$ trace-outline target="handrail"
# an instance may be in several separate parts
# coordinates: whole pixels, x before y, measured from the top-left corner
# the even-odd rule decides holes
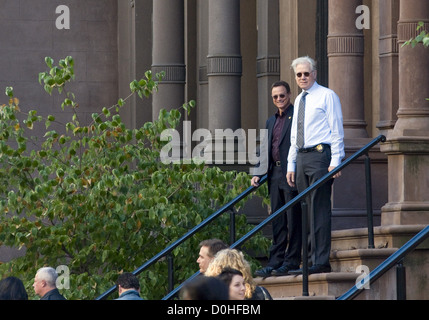
[[[320,187],[329,180],[336,174],[352,163],[363,155],[366,155],[370,149],[376,145],[381,142],[385,142],[387,138],[383,135],[380,135],[354,154],[341,163],[340,165],[333,170],[329,172],[324,176],[306,189],[300,193],[294,198],[287,203],[282,207],[273,213],[258,225],[237,241],[230,246],[231,249],[241,246],[244,242],[248,240],[279,215],[302,200],[309,193]],[[182,283],[171,292],[162,299],[167,300],[171,298],[183,287],[184,283]],[[303,278],[305,278],[309,275],[303,267]],[[185,282],[186,282],[192,279],[200,273],[198,272]]]
[[[209,217],[193,228],[180,238],[163,250],[149,260],[141,266],[132,272],[135,276],[139,274],[163,257],[167,256],[178,246],[214,220],[219,216],[229,210],[233,208],[236,204],[263,185],[267,180],[267,174],[261,178],[258,187],[249,187],[243,192],[235,198],[211,215]],[[112,287],[96,298],[95,300],[102,300],[106,298],[118,288],[116,286],[112,286]],[[199,272],[190,277],[194,278]]]
[[[253,229],[237,241],[230,245],[231,249],[241,246],[246,241],[252,237],[270,222],[289,208],[301,201],[309,193],[320,187],[329,180],[336,174],[363,155],[367,154],[369,150],[380,142],[385,142],[387,138],[383,135],[380,135],[365,146],[353,155],[348,158],[338,166],[299,194],[275,212],[273,213]],[[165,249],[160,252],[132,273],[138,275],[154,263],[163,257],[171,253],[176,247],[189,238],[205,226],[210,223],[220,215],[229,210],[236,204],[258,188],[267,181],[267,174],[260,181],[259,187],[250,187],[241,194],[210,216],[179,239]],[[184,282],[177,287],[161,300],[167,300],[175,296],[185,283],[195,278],[200,273],[198,271]],[[116,290],[116,286],[112,286],[111,288],[96,298],[96,300],[100,300],[104,299]],[[303,279],[306,276],[307,270],[303,270]]]
[[[341,296],[336,299],[339,300],[347,300],[352,299],[358,295],[362,292],[362,288],[367,284],[371,284],[379,278],[395,265],[399,263],[406,255],[412,251],[425,240],[429,237],[429,224],[399,249],[384,261],[372,271],[357,284],[356,284],[349,290]]]
[[[313,191],[318,188],[330,179],[336,174],[349,165],[354,161],[363,155],[365,155],[369,150],[380,142],[384,142],[386,138],[384,135],[381,135],[375,139],[368,144],[355,154],[348,158],[333,170],[328,173],[320,179],[303,191],[299,193],[296,197],[291,200],[282,207],[272,214],[257,226],[240,239],[234,243],[231,247],[232,248],[238,247],[259,231],[267,224],[277,217],[280,214],[300,201],[309,193]]]

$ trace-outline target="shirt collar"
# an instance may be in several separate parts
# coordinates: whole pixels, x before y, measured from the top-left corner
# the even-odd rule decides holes
[[[317,82],[318,81],[315,81],[311,88],[307,90],[303,90],[302,92],[307,92],[309,94],[316,90],[319,86]]]

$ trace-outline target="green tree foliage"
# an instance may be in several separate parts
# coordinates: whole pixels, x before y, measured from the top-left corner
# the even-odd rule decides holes
[[[40,117],[35,110],[23,114],[11,87],[5,88],[9,102],[0,108],[0,244],[22,249],[26,254],[0,266],[0,276],[14,275],[23,279],[30,297],[34,297],[32,282],[37,269],[43,266],[67,266],[70,272],[70,289],[61,291],[69,299],[93,299],[113,285],[119,273],[123,271],[133,271],[206,218],[249,186],[249,176],[244,173],[226,171],[194,163],[165,165],[159,161],[160,151],[167,142],[161,141],[160,135],[163,130],[177,127],[183,112],[189,112],[196,104],[192,101],[170,111],[161,110],[157,121],[146,123],[141,129],[126,129],[118,113],[132,95],[136,94],[143,98],[155,91],[163,75],[158,73],[154,78],[149,70],[144,79],[130,83],[130,95],[92,115],[92,123],[82,124],[76,111],[78,107],[74,94],[67,91],[66,84],[74,79],[74,59],[68,56],[56,66],[51,58],[45,58],[49,70],[39,74],[39,81],[48,94],[59,94],[65,98],[61,106],[72,116],[67,124],[60,124],[54,116]],[[198,270],[196,260],[199,241],[217,236],[227,242],[229,219],[226,215],[173,251],[176,282],[181,282]],[[167,293],[167,262],[163,259],[140,275],[142,297],[149,299],[159,299]],[[246,245],[249,249],[267,251],[268,241],[261,235],[257,235]],[[244,215],[237,215],[237,237],[241,236],[251,230]],[[45,132],[43,139],[31,136],[30,131],[40,125]],[[51,130],[53,123],[62,130]]]

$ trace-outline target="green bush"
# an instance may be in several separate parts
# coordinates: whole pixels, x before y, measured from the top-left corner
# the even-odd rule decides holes
[[[5,89],[10,102],[0,107],[0,244],[25,250],[25,255],[0,266],[0,274],[4,277],[11,275],[18,276],[24,281],[30,298],[34,298],[33,279],[38,267],[66,265],[70,273],[69,290],[61,290],[67,299],[93,299],[112,286],[121,271],[133,271],[206,218],[249,186],[250,177],[244,173],[223,171],[218,168],[193,163],[165,165],[159,161],[160,151],[166,143],[160,140],[161,131],[178,125],[183,111],[190,112],[196,103],[192,101],[183,105],[181,110],[161,111],[157,121],[145,123],[142,128],[131,130],[126,128],[118,113],[132,95],[137,93],[141,98],[148,97],[155,90],[163,75],[159,73],[154,80],[150,71],[146,72],[145,78],[130,84],[131,93],[127,98],[118,100],[117,104],[92,115],[92,123],[86,125],[80,124],[75,95],[66,90],[66,84],[74,79],[74,60],[68,56],[56,66],[51,58],[45,58],[49,70],[39,74],[39,81],[49,94],[57,93],[65,97],[61,108],[72,110],[70,123],[61,124],[51,115],[41,118],[34,109],[23,116],[11,87]],[[176,283],[180,283],[197,270],[198,243],[203,239],[218,237],[227,242],[229,218],[225,215],[173,251]],[[160,299],[167,293],[167,262],[163,259],[140,275],[142,297],[149,299]],[[263,236],[257,235],[246,245],[248,249],[266,251],[269,243]],[[237,237],[241,236],[251,230],[244,215],[237,215]],[[43,139],[31,136],[30,131],[40,125],[45,132]],[[50,130],[52,123],[62,127],[62,131]]]

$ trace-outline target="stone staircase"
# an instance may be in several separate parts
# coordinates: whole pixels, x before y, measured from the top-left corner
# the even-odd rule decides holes
[[[411,238],[425,227],[421,225],[411,226],[382,226],[374,228],[374,249],[368,249],[368,232],[367,228],[332,231],[331,273],[315,274],[309,275],[309,297],[302,297],[302,275],[296,276],[268,277],[264,279],[259,277],[254,279],[258,284],[267,288],[275,300],[300,300],[304,299],[333,300],[347,291],[354,286],[358,278],[363,278],[363,272],[367,274],[391,255]],[[420,300],[429,299],[429,240],[426,240],[403,260],[406,271],[407,299]],[[396,269],[395,266],[370,286],[368,290],[364,290],[354,299],[361,300],[396,300]]]

